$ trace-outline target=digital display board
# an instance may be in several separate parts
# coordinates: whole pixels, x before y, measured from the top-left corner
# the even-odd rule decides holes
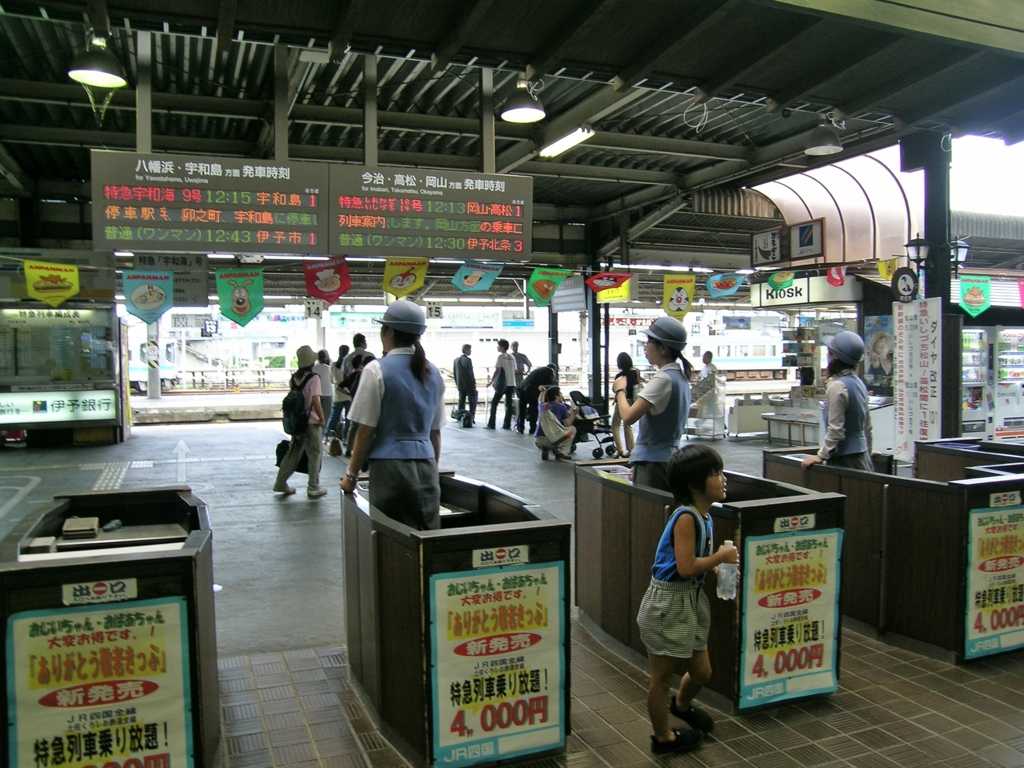
[[[295,254],[326,254],[328,165],[321,163],[221,157],[205,157],[92,150],[93,248],[139,251],[240,252]]]
[[[486,174],[474,172],[386,168],[333,164],[330,168],[330,220],[329,253],[340,255],[405,256],[437,256],[520,260],[530,256],[532,238],[532,209],[533,181],[531,177]]]

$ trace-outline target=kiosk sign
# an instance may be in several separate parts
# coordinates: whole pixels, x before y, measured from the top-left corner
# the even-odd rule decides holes
[[[128,768],[135,766],[193,766],[193,752],[189,659],[184,597],[173,597],[97,606],[86,606],[22,612],[9,616],[7,627],[7,691],[9,706],[9,766],[58,766],[72,768],[100,765]]]
[[[564,689],[565,677],[564,575],[562,562],[539,565],[522,565],[434,575],[430,578],[431,658],[433,761],[437,765],[463,766],[507,760],[530,754],[564,747],[566,737]]]
[[[744,544],[742,590],[743,594],[744,630],[741,653],[741,682],[739,708],[744,709],[837,690],[836,663],[839,603],[839,564],[843,531],[838,529],[824,529],[746,538]]]
[[[964,659],[970,659],[1001,652],[1024,646],[1024,506],[972,509],[969,516]]]

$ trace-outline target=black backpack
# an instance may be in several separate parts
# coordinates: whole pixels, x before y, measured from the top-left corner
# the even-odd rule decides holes
[[[309,373],[300,386],[295,387],[293,378],[291,384],[291,390],[282,401],[283,428],[285,433],[292,436],[299,436],[305,433],[309,423],[309,412],[305,407],[304,387],[315,374]]]

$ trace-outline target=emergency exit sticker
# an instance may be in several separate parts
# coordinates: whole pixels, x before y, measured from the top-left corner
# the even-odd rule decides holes
[[[529,563],[529,547],[526,545],[499,547],[500,548],[472,550],[473,568],[502,566]]]
[[[67,606],[111,602],[134,599],[137,597],[137,580],[133,578],[70,584],[62,584],[63,604]]]
[[[1009,491],[1007,492],[990,494],[990,507],[997,507],[1016,506],[1021,504],[1021,495],[1020,491]]]
[[[774,523],[774,532],[778,533],[801,530],[809,530],[815,528],[815,513],[795,515],[796,516],[775,518]]]

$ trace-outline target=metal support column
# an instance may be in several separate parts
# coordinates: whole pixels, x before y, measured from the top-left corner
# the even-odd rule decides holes
[[[549,303],[548,308],[549,330],[549,361],[557,367],[558,365],[560,348],[558,326],[558,315]]]
[[[274,159],[280,161],[286,161],[288,157],[288,138],[289,86],[288,57],[288,50],[287,46],[279,44],[274,46]]]
[[[481,169],[483,173],[496,174],[495,143],[495,126],[494,103],[493,73],[492,69],[485,67],[480,69],[480,125]]]
[[[378,142],[377,85],[378,81],[377,64],[377,56],[373,54],[365,54],[364,61],[364,165],[368,167],[376,167],[378,163]]]
[[[137,42],[136,137],[138,153],[152,153],[152,39],[150,31],[137,31]],[[161,399],[161,394],[159,322],[147,325],[147,399]]]

